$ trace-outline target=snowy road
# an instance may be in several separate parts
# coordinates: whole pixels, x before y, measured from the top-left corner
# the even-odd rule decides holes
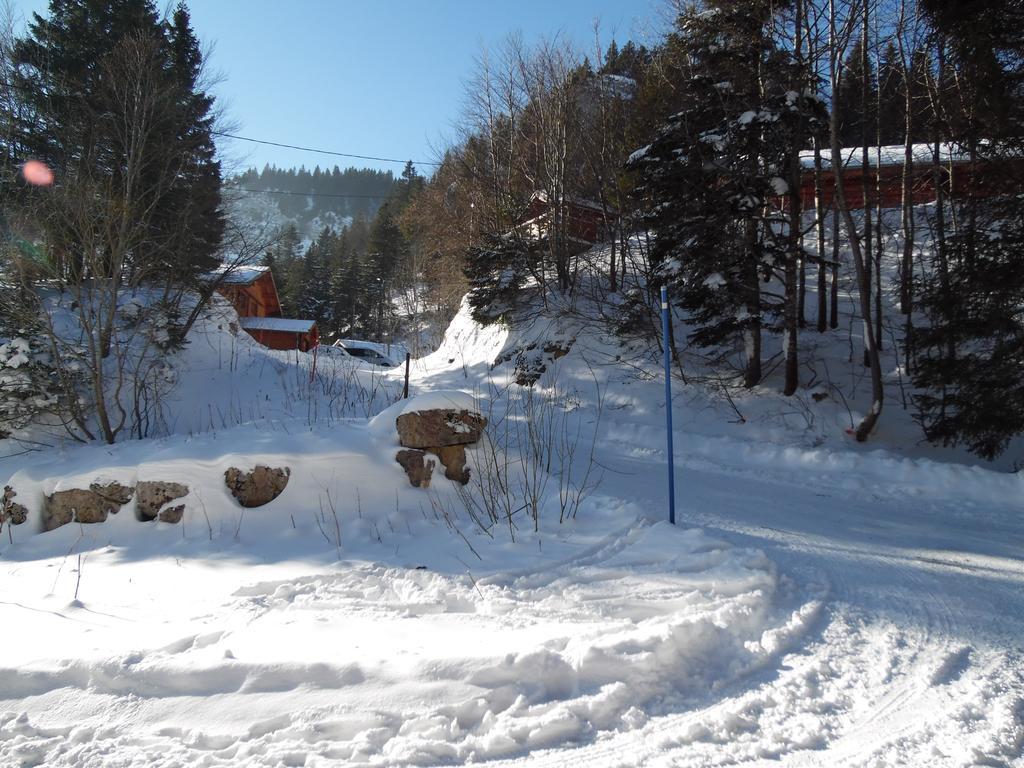
[[[876,765],[1024,765],[1024,508],[1013,485],[1020,480],[995,475],[962,485],[950,500],[929,490],[950,468],[878,456],[878,460],[903,464],[904,481],[841,488],[814,474],[814,460],[802,469],[786,471],[785,465],[752,470],[747,462],[722,458],[751,450],[746,445],[722,443],[708,450],[699,436],[676,435],[678,516],[682,525],[697,525],[743,546],[761,549],[793,579],[827,583],[828,597],[816,634],[772,673],[745,689],[707,707],[651,720],[640,739],[631,733],[572,752],[573,765],[650,765],[782,764],[795,766]],[[664,455],[646,448],[639,457],[627,458],[635,446],[623,442],[619,484],[655,508],[664,507],[664,495],[649,492],[664,481]],[[532,764],[570,765],[564,753]]]

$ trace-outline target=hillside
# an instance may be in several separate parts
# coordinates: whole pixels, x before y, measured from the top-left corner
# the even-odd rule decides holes
[[[618,342],[559,308],[529,309],[511,326],[480,327],[463,307],[437,351],[413,363],[412,401],[390,407],[401,372],[343,374],[326,354],[308,388],[311,355],[269,352],[235,336],[214,314],[175,364],[190,395],[175,406],[180,427],[167,437],[108,446],[71,446],[7,460],[18,501],[29,506],[29,521],[0,542],[0,619],[34,641],[11,644],[0,664],[0,764],[108,766],[110,757],[145,765],[433,765],[472,761],[496,765],[707,765],[780,761],[785,765],[888,764],[1013,764],[1024,744],[1024,655],[1018,650],[1024,615],[1020,476],[857,445],[839,428],[821,428],[824,441],[777,411],[778,397],[755,393],[743,404],[747,422],[729,423],[716,393],[676,382],[677,528],[666,523],[662,390],[656,361],[624,360]],[[470,394],[490,421],[490,441],[470,450],[470,495],[485,499],[498,471],[511,480],[516,504],[537,497],[537,527],[524,509],[505,525],[480,526],[455,485],[439,477],[428,491],[411,487],[394,460],[396,414],[456,389]],[[138,522],[129,507],[105,523],[38,532],[41,494],[94,481],[176,480],[189,486],[182,523]],[[264,508],[241,509],[224,488],[224,469],[259,464],[289,467],[292,476],[280,497]],[[516,363],[536,351],[545,367],[533,389],[516,386]],[[531,472],[539,459],[529,435],[546,435],[558,472]],[[207,424],[201,394],[227,385],[232,397]],[[330,382],[347,381],[344,399]]]
[[[242,222],[253,226],[280,229],[293,224],[305,241],[312,241],[325,226],[339,231],[358,216],[369,221],[393,189],[395,180],[391,173],[350,167],[343,170],[337,166],[322,171],[318,165],[311,171],[304,167],[297,169],[284,169],[268,166],[259,171],[250,169],[226,182],[226,192],[232,209]]]

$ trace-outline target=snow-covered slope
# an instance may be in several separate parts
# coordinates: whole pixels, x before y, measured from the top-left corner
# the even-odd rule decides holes
[[[279,203],[281,198],[270,192],[231,191],[229,202],[231,214],[236,222],[242,227],[255,231],[278,232],[292,224],[299,233],[303,250],[315,239],[324,227],[329,227],[338,232],[352,223],[353,217],[339,214],[333,211],[326,211],[321,214],[312,214],[313,197],[303,198],[308,209],[296,215],[289,216],[282,212]]]
[[[0,624],[16,628],[0,662],[0,765],[105,766],[443,765],[470,761],[492,765],[681,766],[729,765],[1019,765],[1024,745],[1024,531],[1021,476],[854,445],[841,431],[811,440],[765,406],[764,417],[728,425],[715,398],[694,387],[677,388],[676,477],[679,527],[666,524],[663,384],[643,359],[615,360],[622,350],[567,314],[537,314],[528,326],[479,328],[462,312],[439,351],[413,363],[413,395],[455,389],[469,393],[496,424],[555,424],[574,441],[546,487],[537,525],[521,510],[508,525],[479,527],[454,485],[437,474],[430,492],[411,488],[394,459],[399,403],[371,419],[316,410],[288,387],[238,385],[234,395],[239,418],[203,432],[107,446],[81,446],[9,460],[11,482],[34,516],[0,544]],[[103,524],[34,533],[42,493],[99,478],[185,481],[191,488],[183,525],[136,522],[129,507]],[[242,510],[223,486],[227,466],[290,466],[288,488],[266,508]],[[530,453],[495,439],[468,451],[476,481],[486,474],[490,451],[525,469]],[[590,469],[603,480],[561,524],[559,496]],[[283,356],[273,378],[308,382],[309,362]],[[532,391],[511,384],[517,365],[540,375]],[[241,351],[237,371],[254,376],[259,351]],[[207,349],[224,348],[228,331],[210,327]],[[379,387],[360,373],[351,386]],[[206,394],[199,383],[181,402]]]

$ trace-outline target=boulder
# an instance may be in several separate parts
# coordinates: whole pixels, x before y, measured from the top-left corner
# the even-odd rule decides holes
[[[466,453],[464,445],[434,447],[430,450],[437,455],[441,463],[445,468],[445,478],[465,485],[469,482],[470,471],[466,466]]]
[[[251,508],[263,506],[276,498],[284,489],[288,483],[290,475],[290,467],[275,468],[259,465],[250,471],[244,471],[234,467],[229,468],[225,473],[225,483],[232,494],[243,507]]]
[[[159,517],[160,521],[175,523],[181,520],[184,509],[184,505],[161,511],[163,507],[171,501],[186,496],[189,492],[189,488],[182,484],[173,482],[151,481],[140,481],[137,486],[136,504],[139,518],[144,521],[151,521]]]
[[[46,498],[43,513],[43,527],[46,532],[71,522],[89,524],[105,522],[109,514],[116,514],[124,504],[130,499],[135,489],[115,483],[105,484],[92,483],[88,490],[72,489],[57,491]]]
[[[17,495],[11,486],[5,486],[0,507],[0,525],[6,522],[10,525],[21,525],[26,521],[28,512],[25,506],[13,501],[13,498]]]
[[[185,508],[184,504],[167,508],[159,512],[158,516],[160,521],[172,524],[177,524],[182,520]]]
[[[443,409],[434,409],[404,413],[398,416],[396,422],[400,444],[408,448],[422,449],[471,444],[478,442],[487,420],[478,413],[467,410]]]
[[[428,488],[435,464],[434,460],[426,460],[424,450],[400,450],[396,455],[396,460],[404,469],[413,487]]]
[[[135,487],[122,485],[115,481],[114,482],[102,483],[94,482],[90,484],[89,490],[97,495],[105,501],[111,504],[116,504],[118,509],[122,506],[130,501],[135,491]],[[112,510],[116,513],[117,510]]]
[[[571,349],[576,339],[570,339],[566,340],[549,342],[543,347],[543,351],[550,356],[553,360],[557,360],[566,355]]]

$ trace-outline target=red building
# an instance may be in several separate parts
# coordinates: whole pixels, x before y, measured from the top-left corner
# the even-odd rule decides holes
[[[240,326],[260,343],[269,348],[281,350],[297,349],[304,352],[313,350],[318,344],[318,331],[315,321],[309,320],[274,317],[240,317]]]
[[[611,228],[618,214],[612,208],[603,206],[599,203],[578,198],[565,198],[566,235],[570,241],[582,247],[587,247],[611,239]],[[550,230],[552,216],[551,207],[545,192],[535,192],[520,217],[517,227],[521,234],[532,239],[544,239]]]
[[[218,292],[230,301],[238,314],[241,327],[260,343],[271,349],[310,351],[319,344],[317,324],[312,320],[283,318],[278,292],[269,268],[264,266],[241,266],[228,271],[224,270],[210,274],[211,279],[219,279]]]
[[[880,194],[883,207],[898,207],[902,204],[905,149],[903,145],[868,148],[868,168],[862,164],[862,148],[842,149],[844,190],[848,206],[852,209],[863,209],[865,205],[863,186],[867,173],[868,205],[874,206]],[[970,158],[947,145],[940,145],[941,166],[939,180],[954,198],[972,194],[978,197],[987,197],[999,193],[1004,185],[998,183],[984,161],[971,162]],[[935,176],[933,165],[933,145],[919,144],[912,146],[912,171],[910,189],[914,204],[931,202],[936,199]],[[801,152],[802,175],[801,196],[805,209],[815,207],[815,178],[813,152]],[[835,176],[831,165],[830,154],[827,150],[822,153],[822,187],[824,206],[832,206],[835,190]]]

